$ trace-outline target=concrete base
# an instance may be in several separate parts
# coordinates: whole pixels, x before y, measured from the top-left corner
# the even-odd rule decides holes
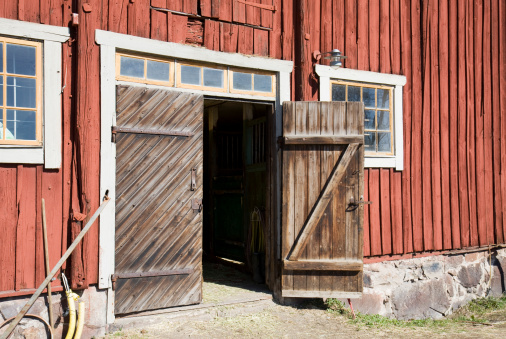
[[[456,309],[474,299],[487,296],[501,296],[505,291],[506,249],[493,250],[490,257],[488,251],[463,254],[441,255],[420,258],[389,261],[364,265],[364,291],[362,299],[352,299],[354,310],[368,314],[378,314],[392,318],[403,319],[441,318],[452,313]]]
[[[89,338],[104,335],[106,330],[106,315],[107,295],[106,290],[97,290],[95,286],[93,286],[83,291],[76,291],[85,302],[86,307],[85,312],[85,323],[82,338]],[[25,317],[15,329],[11,338],[20,338],[25,339],[50,337],[45,324],[36,318]],[[66,297],[64,292],[58,292],[52,294],[52,302],[53,312],[55,319],[55,338],[60,338],[67,333],[68,317],[63,317],[64,309],[67,309],[67,304]],[[16,316],[30,298],[30,296],[26,297],[13,297],[0,300],[0,323],[9,318]],[[42,297],[39,297],[27,313],[32,314],[42,317],[47,322],[49,322],[47,294]],[[0,334],[9,326],[5,324],[0,330]]]

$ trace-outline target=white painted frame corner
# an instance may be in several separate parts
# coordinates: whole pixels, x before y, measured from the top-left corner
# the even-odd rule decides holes
[[[320,81],[319,88],[320,101],[331,101],[330,86],[330,80],[335,79],[369,83],[381,85],[388,85],[393,86],[394,128],[394,146],[395,156],[366,156],[364,159],[364,167],[369,168],[394,168],[398,171],[402,171],[404,158],[403,143],[403,87],[406,83],[406,77],[401,75],[389,74],[342,68],[334,69],[329,66],[321,65],[316,65],[315,68]]]

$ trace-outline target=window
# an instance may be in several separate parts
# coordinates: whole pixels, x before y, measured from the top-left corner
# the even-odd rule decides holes
[[[217,66],[182,63],[177,62],[177,87],[181,88],[185,88],[207,90],[222,92],[226,92],[227,76],[227,69]]]
[[[253,73],[249,71],[245,70],[230,70],[231,78],[230,92],[235,93],[241,93],[268,96],[275,96],[275,79],[274,75],[266,73]]]
[[[393,147],[392,102],[392,86],[382,86],[358,83],[354,82],[331,81],[331,91],[332,101],[360,101],[364,103],[364,136],[365,156],[370,155],[393,155]]]
[[[402,93],[406,80],[405,76],[356,70],[343,68],[337,69],[322,65],[316,65],[316,72],[319,76],[320,94],[320,101],[362,101],[364,105],[364,167],[387,168],[392,167],[398,170],[403,170],[403,154]]]
[[[28,41],[0,37],[0,144],[21,145],[42,145],[41,85],[42,81],[41,70],[41,43]]]
[[[173,72],[174,62],[168,60],[143,57],[118,53],[116,56],[116,65],[117,69],[116,72],[118,80],[122,80],[152,84],[156,84],[169,86],[173,86]]]

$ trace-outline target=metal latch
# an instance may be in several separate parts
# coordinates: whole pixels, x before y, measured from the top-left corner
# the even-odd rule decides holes
[[[363,196],[361,196],[359,201],[356,202],[354,198],[355,197],[351,197],[347,208],[346,209],[348,212],[356,210],[361,204],[371,204],[374,202],[370,201],[365,201],[363,200]]]
[[[196,189],[196,168],[192,168],[191,171],[191,185],[190,190],[193,191]]]
[[[198,210],[199,213],[202,209],[202,199],[195,198],[191,200],[192,209],[194,210]]]

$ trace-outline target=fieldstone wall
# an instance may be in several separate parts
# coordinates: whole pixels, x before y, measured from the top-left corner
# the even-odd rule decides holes
[[[352,300],[354,309],[364,313],[375,314],[407,320],[412,319],[431,318],[438,319],[450,314],[459,307],[466,304],[473,299],[488,296],[501,296],[505,291],[506,249],[492,250],[490,257],[488,250],[473,253],[441,255],[368,264],[364,264],[364,289],[363,298]]]
[[[85,323],[82,338],[90,338],[96,336],[101,336],[105,334],[106,326],[106,317],[107,295],[106,290],[97,290],[93,285],[86,290],[75,292],[81,295],[81,299],[85,301]],[[25,317],[15,329],[11,338],[32,339],[45,338],[49,338],[48,334],[47,327],[44,323],[37,319]],[[52,297],[52,304],[55,321],[55,338],[62,338],[67,334],[68,317],[63,317],[64,309],[67,309],[67,304],[66,297],[64,292],[53,292]],[[23,307],[30,297],[13,297],[0,300],[0,324],[11,317],[15,317]],[[39,297],[27,313],[40,316],[47,322],[49,322],[48,304],[46,294],[42,297]],[[0,329],[0,334],[8,327],[8,323]],[[79,304],[76,301],[76,310]]]

